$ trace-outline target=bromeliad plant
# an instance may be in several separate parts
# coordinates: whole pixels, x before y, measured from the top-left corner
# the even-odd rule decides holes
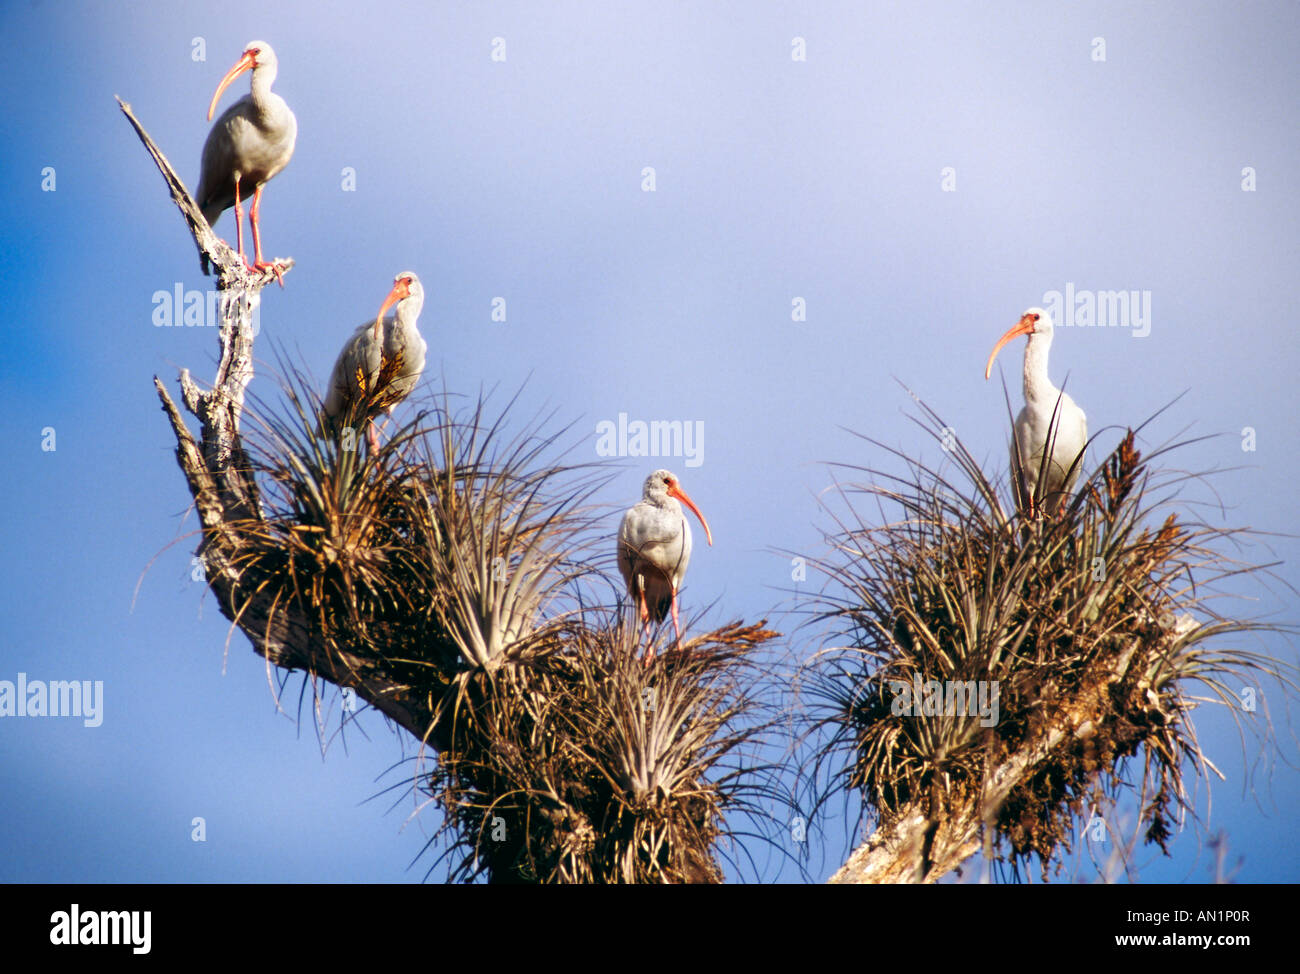
[[[450,740],[427,784],[428,793],[448,812],[442,829],[451,876],[465,880],[487,877],[498,882],[662,883],[723,881],[717,855],[734,822],[762,820],[776,792],[772,767],[760,757],[762,738],[771,725],[751,688],[757,683],[752,651],[774,635],[758,626],[733,625],[689,640],[645,666],[638,657],[639,627],[625,613],[590,610],[570,619],[552,652],[538,653],[529,664],[468,673],[443,703]]]
[[[739,623],[694,638],[648,667],[639,660],[638,633],[612,605],[610,513],[592,500],[608,478],[607,468],[553,459],[556,437],[541,435],[538,424],[509,439],[500,419],[488,421],[483,400],[464,415],[454,416],[444,396],[370,454],[359,436],[323,434],[312,384],[293,373],[284,385],[287,411],[256,405],[244,443],[261,491],[257,515],[225,524],[238,538],[234,622],[242,623],[248,605],[271,606],[270,619],[293,618],[322,649],[311,673],[351,687],[379,707],[372,687],[379,685],[416,719],[402,723],[438,753],[437,765],[418,785],[445,813],[439,832],[451,878],[500,882],[720,882],[719,845],[728,835],[727,816],[761,817],[759,798],[776,794],[753,750],[771,725],[753,694],[753,651],[775,634]]]
[[[906,474],[847,466],[871,481],[838,488],[845,507],[820,568],[828,582],[811,609],[842,646],[822,651],[806,664],[803,683],[814,704],[807,785],[818,808],[834,793],[856,793],[873,817],[877,829],[836,876],[837,881],[935,881],[978,850],[1016,872],[1036,858],[1046,876],[1096,807],[1106,807],[1126,788],[1135,785],[1145,839],[1165,849],[1175,821],[1196,811],[1187,779],[1218,774],[1197,740],[1192,718],[1198,687],[1246,721],[1240,690],[1268,677],[1294,690],[1294,667],[1243,647],[1235,637],[1280,627],[1220,614],[1213,605],[1221,581],[1265,570],[1230,558],[1223,549],[1245,533],[1197,522],[1163,492],[1174,483],[1150,465],[1165,449],[1142,458],[1131,430],[1056,517],[1032,517],[1003,506],[999,486],[924,404],[921,425],[941,441],[954,463],[937,470],[871,440],[906,463]],[[869,522],[861,512],[868,504],[879,517]]]
[[[126,104],[119,104],[159,169],[204,260],[217,270],[222,297],[217,372],[208,390],[180,371],[181,405],[201,426],[195,435],[163,381],[154,381],[201,524],[201,563],[221,610],[270,664],[346,687],[439,754],[439,766],[425,783],[444,811],[455,878],[500,881],[716,881],[726,840],[767,785],[763,770],[744,756],[769,726],[747,688],[754,650],[774,636],[760,625],[723,627],[644,668],[617,613],[594,608],[618,591],[609,578],[615,523],[591,503],[605,476],[600,466],[564,462],[538,422],[511,439],[480,403],[465,414],[453,414],[449,395],[431,404],[372,454],[359,452],[362,436],[323,436],[316,385],[289,369],[284,405],[244,406],[253,372],[254,312],[260,289],[292,268],[292,260],[279,261],[277,271],[251,271],[214,233],[178,175]]]

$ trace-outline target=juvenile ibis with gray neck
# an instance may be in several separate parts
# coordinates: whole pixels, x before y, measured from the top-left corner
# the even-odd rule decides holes
[[[692,552],[692,532],[681,505],[685,504],[699,520],[711,547],[711,531],[701,511],[682,489],[677,477],[665,468],[649,474],[644,483],[641,501],[625,512],[618,534],[618,564],[629,594],[638,607],[643,626],[648,630],[650,622],[660,623],[670,611],[678,643],[681,637],[677,597]],[[647,663],[654,657],[652,646],[646,656]]]
[[[374,321],[368,321],[357,328],[342,350],[334,366],[323,407],[325,420],[333,431],[348,427],[355,429],[364,422],[371,454],[378,450],[378,437],[374,427],[374,418],[384,412],[391,415],[396,406],[412,392],[424,369],[427,346],[416,325],[425,298],[417,274],[409,270],[398,274]],[[384,317],[386,311],[395,304],[394,314]]]
[[[245,71],[251,71],[250,92],[226,109],[214,124],[203,147],[196,200],[209,224],[213,227],[223,211],[234,206],[238,254],[247,264],[242,241],[243,202],[253,195],[249,217],[254,247],[253,270],[272,270],[283,286],[280,266],[263,261],[260,239],[259,216],[263,185],[285,168],[293,154],[297,131],[296,118],[283,99],[270,90],[278,69],[278,60],[269,43],[253,40],[221,81],[211,101],[208,113],[209,122],[225,89]]]
[[[1013,483],[1020,476],[1016,498],[1031,515],[1041,511],[1054,516],[1068,500],[1082,467],[1087,438],[1086,416],[1070,396],[1052,384],[1048,374],[1048,357],[1053,335],[1053,323],[1047,312],[1037,306],[1026,311],[1015,325],[1002,335],[990,354],[986,368],[986,381],[990,376],[994,360],[1002,347],[1021,335],[1028,335],[1024,356],[1023,385],[1025,404],[1014,422],[1014,440],[1011,446]]]

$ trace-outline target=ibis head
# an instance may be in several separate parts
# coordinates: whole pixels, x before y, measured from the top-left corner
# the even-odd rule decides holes
[[[1038,343],[1045,348],[1051,344],[1053,326],[1050,316],[1041,308],[1035,307],[1027,310],[1015,325],[1002,335],[991,352],[986,367],[986,381],[991,375],[991,369],[998,352],[1007,344],[1021,335],[1029,335],[1032,342],[1037,335]]]
[[[643,499],[660,507],[667,507],[669,498],[679,501],[687,506],[697,518],[706,531],[706,539],[711,547],[711,531],[703,514],[681,487],[678,478],[671,472],[665,469],[659,469],[648,476],[643,487]]]
[[[251,41],[245,48],[240,58],[223,77],[211,101],[207,117],[211,121],[217,105],[222,95],[229,85],[246,71],[252,70],[254,74],[254,83],[257,87],[269,89],[277,73],[278,63],[274,52],[269,44],[263,41]]]
[[[419,313],[422,307],[424,297],[423,290],[417,275],[412,271],[404,271],[395,276],[393,285],[380,308],[376,318],[374,335],[377,340],[381,336],[383,318],[388,309],[400,301],[398,316],[404,319],[409,318],[413,320]]]

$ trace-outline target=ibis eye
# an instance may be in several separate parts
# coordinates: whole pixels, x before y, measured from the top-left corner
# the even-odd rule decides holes
[[[1037,322],[1040,318],[1041,317],[1037,314],[1031,314],[1030,317],[1032,321]]]

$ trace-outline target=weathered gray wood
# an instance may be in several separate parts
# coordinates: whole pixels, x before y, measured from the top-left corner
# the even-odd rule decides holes
[[[161,380],[155,375],[154,385],[177,442],[177,461],[192,494],[203,531],[199,550],[206,576],[223,614],[248,636],[256,652],[278,667],[306,670],[340,686],[347,686],[422,742],[428,739],[432,717],[427,700],[419,699],[410,686],[381,671],[375,661],[327,650],[308,620],[292,608],[242,589],[238,556],[245,543],[241,533],[262,517],[257,484],[240,441],[240,422],[247,387],[253,376],[253,314],[263,288],[277,277],[271,269],[256,272],[248,268],[235,251],[216,236],[175,170],[123,100],[117,102],[159,169],[199,251],[216,270],[222,299],[217,370],[210,388],[203,391],[185,368],[179,374],[182,404],[202,424],[197,439]],[[295,266],[292,259],[275,259],[282,274]]]
[[[828,882],[836,884],[877,883],[932,883],[954,870],[980,850],[1003,803],[1015,787],[1020,784],[1072,736],[1083,738],[1098,732],[1092,721],[1100,709],[1086,697],[1075,700],[1069,710],[1063,710],[1051,724],[1046,724],[997,766],[985,770],[982,793],[963,803],[954,803],[940,816],[929,814],[925,802],[915,802],[890,822],[877,828],[853,853]],[[1135,647],[1121,654],[1110,664],[1104,685],[1093,693],[1094,698],[1127,677]]]

